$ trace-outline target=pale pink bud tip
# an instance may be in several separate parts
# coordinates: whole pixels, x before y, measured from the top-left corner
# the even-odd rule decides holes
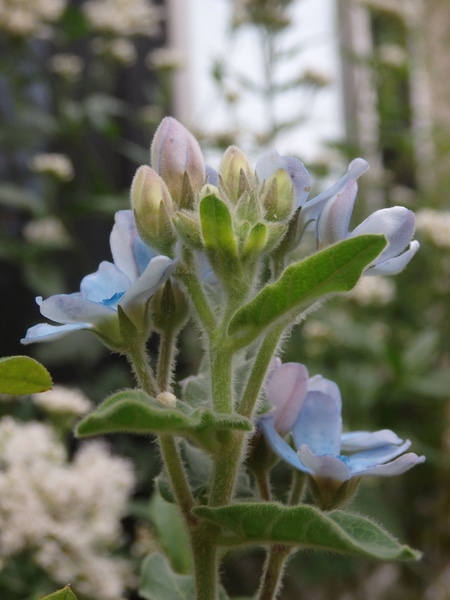
[[[155,134],[152,144],[150,158],[151,165],[155,170],[165,181],[175,200],[179,198],[182,188],[183,174],[187,173],[193,190],[199,190],[205,183],[205,165],[200,145],[194,136],[173,117],[165,117],[160,124]]]

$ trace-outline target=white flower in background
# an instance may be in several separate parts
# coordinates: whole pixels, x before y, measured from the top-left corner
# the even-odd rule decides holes
[[[93,408],[91,401],[78,389],[71,389],[63,386],[55,385],[52,389],[44,392],[32,395],[32,399],[35,404],[47,412],[59,414],[69,414],[77,416],[81,416],[85,414]]]
[[[161,16],[161,11],[148,0],[88,0],[83,6],[84,12],[92,28],[103,33],[121,36],[128,36],[139,35],[152,36],[158,33]]]
[[[32,157],[29,163],[29,167],[33,172],[41,174],[48,174],[53,176],[62,181],[70,181],[74,175],[74,171],[72,163],[69,157],[60,153],[38,153]]]
[[[421,209],[416,214],[416,230],[425,234],[437,246],[443,248],[450,248],[450,211],[442,211],[431,209]]]
[[[67,0],[0,0],[0,29],[13,36],[24,37],[31,35],[39,36],[48,34],[48,25],[59,19],[67,4]]]
[[[381,276],[369,277],[361,278],[357,285],[346,295],[350,298],[362,306],[373,305],[386,305],[394,299],[396,291],[395,284],[392,280]]]
[[[72,462],[68,462],[65,449],[50,426],[38,422],[20,423],[7,416],[0,421],[0,560],[6,560],[26,551],[38,566],[46,571],[51,579],[62,584],[70,581],[80,594],[100,600],[115,600],[122,595],[130,570],[125,562],[111,556],[111,551],[120,544],[121,529],[120,520],[124,515],[127,501],[135,482],[131,465],[127,460],[110,455],[105,445],[95,442],[84,445],[77,452]]]
[[[23,233],[25,240],[32,243],[50,246],[66,247],[70,242],[70,236],[63,224],[57,217],[50,216],[40,219],[36,219],[28,222],[23,229]]]
[[[55,73],[69,80],[77,80],[80,76],[84,67],[84,62],[82,58],[77,55],[68,53],[60,53],[52,56],[49,61],[49,68]]]
[[[182,68],[187,64],[185,58],[180,51],[175,48],[166,47],[156,49],[148,53],[145,60],[145,63],[148,68],[175,70]]]

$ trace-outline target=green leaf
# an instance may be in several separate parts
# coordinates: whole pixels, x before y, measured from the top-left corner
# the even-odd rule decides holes
[[[238,310],[230,322],[229,333],[242,335],[246,339],[246,343],[250,343],[270,325],[292,322],[309,306],[322,297],[352,289],[359,279],[363,271],[380,253],[386,245],[386,237],[379,235],[362,235],[342,241],[286,268],[277,282],[268,285],[251,301]]]
[[[398,543],[396,539],[379,526],[367,518],[337,510],[325,513],[312,506],[307,505],[288,507],[273,503],[243,503],[219,508],[199,507],[194,508],[195,515],[222,527],[225,535],[235,534],[237,544],[278,543],[323,550],[382,560],[416,560],[420,558],[420,553]]]
[[[160,553],[156,552],[147,557],[143,564],[141,574],[141,581],[139,591],[139,595],[148,600],[192,600],[195,596],[195,587],[192,577],[187,575],[180,575],[173,572],[166,557]],[[227,596],[222,587],[219,587],[219,600],[227,600]]]
[[[146,558],[142,566],[139,595],[148,600],[192,600],[195,596],[195,589],[192,577],[187,575],[180,575],[173,572],[166,557],[159,553],[153,553]]]
[[[45,367],[35,360],[27,356],[13,356],[0,359],[0,393],[14,395],[22,395],[42,392],[48,390],[52,387],[52,379]]]
[[[126,390],[113,395],[107,399],[94,411],[85,417],[78,425],[76,432],[79,437],[84,437],[108,433],[125,432],[140,434],[160,433],[169,433],[189,439],[209,452],[220,452],[223,448],[223,432],[229,430],[251,431],[253,427],[251,422],[243,416],[227,414],[217,414],[207,408],[201,407],[191,411],[184,403],[178,402],[179,409],[174,409],[163,407],[147,394],[138,390]]]
[[[41,598],[41,600],[77,600],[76,596],[71,589],[69,585],[68,585],[63,588],[51,594]]]
[[[241,271],[241,266],[239,258],[237,238],[233,229],[232,217],[228,206],[221,200],[214,195],[210,195],[205,197],[200,201],[199,210],[203,240],[205,251],[211,264],[214,269],[226,282],[231,275],[234,279]]]
[[[166,502],[158,493],[154,493],[150,501],[148,509],[148,518],[152,522],[159,540],[174,569],[177,573],[188,574],[190,567],[190,546],[186,531],[181,518],[178,508],[172,503]]]
[[[237,241],[234,233],[231,215],[228,206],[221,200],[214,195],[208,195],[201,200],[199,207],[200,218],[205,249],[227,254],[237,259],[238,257],[238,250]]]

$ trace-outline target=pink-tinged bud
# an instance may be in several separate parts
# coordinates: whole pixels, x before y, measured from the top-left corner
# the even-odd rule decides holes
[[[131,187],[131,202],[135,217],[137,227],[141,238],[150,245],[163,252],[168,252],[175,239],[172,224],[172,217],[174,213],[172,198],[168,189],[162,178],[150,166],[140,166],[133,179]]]
[[[187,207],[183,197],[186,191],[185,173],[189,180],[190,186],[194,192],[200,189],[205,184],[205,165],[201,149],[198,142],[192,134],[175,119],[171,117],[166,117],[161,122],[156,132],[151,146],[150,159],[150,164],[164,180],[174,200],[179,206]]]
[[[275,430],[282,435],[291,430],[302,408],[308,389],[308,371],[304,365],[296,363],[285,363],[273,370],[269,377],[266,387],[266,395],[269,402],[273,408],[274,426]]]
[[[256,179],[254,171],[248,158],[237,146],[230,146],[225,152],[222,159],[219,171],[221,177],[227,194],[232,202],[236,202],[244,192],[253,190],[256,185]]]

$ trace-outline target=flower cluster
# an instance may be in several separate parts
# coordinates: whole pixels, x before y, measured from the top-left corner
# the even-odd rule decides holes
[[[76,454],[72,462],[68,462],[64,447],[50,427],[40,423],[18,423],[8,416],[0,420],[0,462],[2,466],[0,474],[0,558],[5,560],[25,552],[30,553],[34,560],[52,579],[64,585],[69,581],[84,595],[102,600],[116,600],[123,592],[130,568],[122,561],[111,556],[111,550],[120,544],[120,519],[124,516],[127,499],[134,485],[134,477],[130,463],[121,458],[111,456],[105,446],[97,442],[85,445]]]
[[[259,418],[259,426],[272,450],[281,458],[297,469],[309,475],[313,492],[319,505],[326,510],[350,499],[361,476],[393,476],[403,473],[426,459],[413,453],[403,454],[412,445],[409,440],[403,441],[391,430],[343,432],[341,412],[342,408],[341,394],[337,385],[319,375],[309,378],[305,365],[294,363],[277,364],[269,375],[266,387],[266,395],[272,410]],[[288,432],[292,434],[295,450],[283,437]]]
[[[417,212],[417,230],[428,236],[435,245],[441,248],[450,248],[450,211],[442,211],[430,209],[423,209]]]
[[[41,36],[48,34],[48,25],[58,20],[66,6],[68,0],[34,0],[31,3],[26,0],[0,0],[0,29],[11,36],[25,38],[31,35]]]
[[[158,31],[159,23],[161,16],[159,9],[152,5],[149,0],[88,0],[83,6],[83,10],[93,30],[116,36],[130,36],[139,35],[152,36]]]

